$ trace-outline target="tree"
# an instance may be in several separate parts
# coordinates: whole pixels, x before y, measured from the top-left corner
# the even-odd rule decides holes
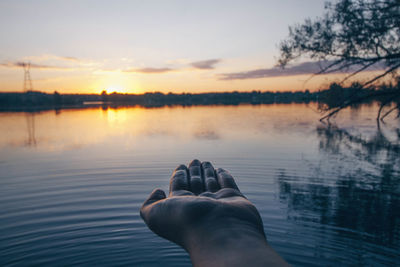
[[[342,83],[363,71],[378,67],[383,71],[362,84],[363,88],[375,84],[383,78],[392,75],[393,80],[397,82],[397,86],[391,86],[392,90],[383,91],[379,90],[374,91],[380,96],[386,96],[391,99],[400,98],[399,74],[400,60],[400,0],[340,0],[334,4],[327,3],[325,7],[327,11],[323,16],[314,20],[308,19],[302,23],[289,28],[289,37],[280,44],[280,57],[278,62],[281,67],[285,67],[289,63],[297,59],[308,58],[317,61],[323,62],[321,69],[317,74],[325,74],[337,72],[345,72],[350,73],[340,82]],[[349,97],[337,107],[328,110],[328,114],[320,119],[329,118],[345,107],[364,100],[356,97]],[[372,98],[374,94],[365,97]]]

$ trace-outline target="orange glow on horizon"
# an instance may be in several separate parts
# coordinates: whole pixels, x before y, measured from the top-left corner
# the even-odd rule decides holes
[[[105,72],[95,73],[96,76],[92,83],[88,87],[89,90],[99,94],[103,91],[107,91],[107,94],[111,94],[115,92],[123,94],[127,93],[131,94],[140,93],[142,92],[141,87],[141,83],[139,79],[135,76],[129,75],[120,71],[111,71]]]
[[[125,88],[114,86],[116,87],[109,87],[104,90],[108,93],[107,94],[115,93],[113,92],[118,93],[124,94],[122,93],[128,93],[126,89]]]
[[[199,75],[198,72],[178,72],[162,74],[145,74],[129,73],[118,70],[116,71],[96,71],[89,73],[80,73],[82,72],[60,74],[59,72],[40,72],[36,71],[32,73],[33,79],[33,86],[34,90],[49,93],[56,91],[62,94],[78,93],[83,94],[100,94],[104,90],[109,94],[116,93],[141,94],[148,92],[177,93],[233,92],[231,91],[250,91],[254,90],[267,91],[302,91],[307,90],[314,91],[328,88],[331,82],[340,82],[347,74],[329,74],[312,77],[311,75],[302,75],[284,76],[255,79],[219,80],[217,76],[210,74],[209,76]],[[7,80],[0,83],[0,92],[22,92],[21,83],[21,74],[19,68],[18,71],[14,70],[7,70]],[[355,80],[362,82],[369,80],[373,76],[380,72],[362,72],[353,80],[349,80],[348,84]],[[390,81],[389,77],[381,81]]]

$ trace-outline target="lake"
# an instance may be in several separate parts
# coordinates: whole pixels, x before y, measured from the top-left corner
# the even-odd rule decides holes
[[[136,107],[114,109],[110,108],[75,109],[29,113],[21,112],[0,112],[0,265],[15,266],[23,265],[176,266],[190,266],[190,260],[185,251],[176,245],[157,236],[149,230],[139,216],[139,207],[156,186],[168,190],[169,179],[173,169],[181,163],[187,164],[194,158],[211,161],[215,167],[222,167],[230,171],[244,195],[255,204],[261,214],[269,244],[293,266],[394,266],[400,262],[400,176],[399,121],[393,116],[377,127],[376,118],[377,105],[365,105],[342,112],[335,120],[336,125],[327,125],[319,122],[315,104],[276,104],[270,105],[211,106],[146,108]]]

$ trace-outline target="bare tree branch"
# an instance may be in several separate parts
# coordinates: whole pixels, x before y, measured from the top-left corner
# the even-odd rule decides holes
[[[388,111],[382,116],[380,117],[382,118],[380,118],[382,122],[386,116],[387,116],[395,110],[398,109],[400,109],[400,106],[398,105],[396,105],[396,106],[392,108]]]
[[[367,70],[376,63],[386,67],[382,73],[373,75],[368,81],[361,85],[362,88],[367,88],[392,73],[393,80],[399,75],[397,71],[400,66],[400,0],[339,0],[328,4],[324,15],[314,20],[307,19],[302,23],[290,28],[289,37],[280,44],[281,55],[278,63],[283,67],[297,58],[308,58],[318,61],[329,61],[333,62],[311,76],[308,80],[320,74],[325,74],[356,69],[341,81],[341,84]],[[365,97],[354,97],[359,93],[356,91],[349,95],[346,95],[347,99],[338,96],[337,99],[343,102],[328,106],[329,113],[321,118],[321,120],[331,117],[342,109],[352,104],[360,103]],[[393,99],[400,95],[400,90],[390,90]],[[374,98],[380,95],[376,91],[366,98]],[[396,80],[398,85],[400,80]]]
[[[394,66],[386,71],[382,74],[375,77],[367,82],[363,84],[364,87],[370,84],[371,84],[379,79],[380,79],[400,67],[400,64],[398,64]]]

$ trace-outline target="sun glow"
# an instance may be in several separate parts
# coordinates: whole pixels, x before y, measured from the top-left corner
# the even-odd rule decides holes
[[[141,93],[141,85],[139,80],[136,76],[127,74],[120,71],[110,71],[104,72],[96,72],[95,75],[97,76],[91,86],[93,90],[99,93],[106,91],[107,94],[111,94],[115,92],[124,94],[127,93],[131,94],[134,93]]]
[[[127,90],[125,88],[117,86],[111,86],[113,87],[109,87],[104,90],[108,93],[106,94],[110,94],[115,92],[118,93],[127,93]]]

